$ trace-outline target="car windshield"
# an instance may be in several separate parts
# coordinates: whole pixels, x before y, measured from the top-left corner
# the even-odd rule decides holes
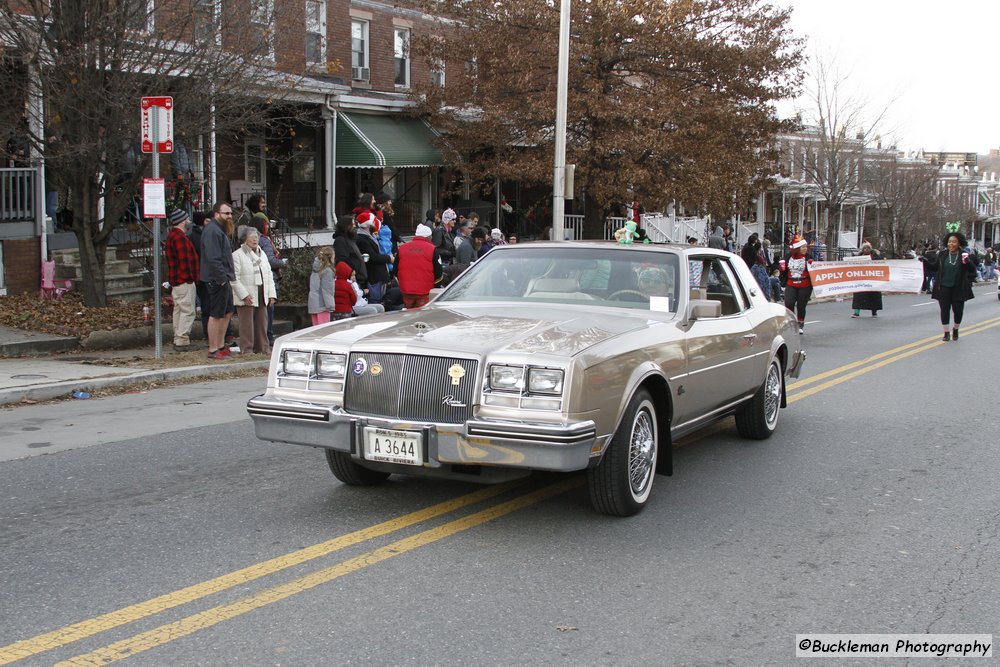
[[[517,247],[507,246],[492,250],[464,273],[438,298],[436,302],[507,301],[556,303],[676,312],[680,285],[678,254],[666,249],[659,251],[632,250],[617,247],[537,246],[526,245]]]

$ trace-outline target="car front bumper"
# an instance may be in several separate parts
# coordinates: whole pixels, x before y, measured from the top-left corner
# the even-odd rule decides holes
[[[593,454],[600,452],[607,438],[598,437],[595,423],[591,420],[556,424],[477,419],[458,424],[413,422],[348,414],[339,407],[288,400],[261,395],[248,400],[247,409],[254,422],[257,437],[263,440],[324,448],[348,453],[360,463],[381,469],[420,474],[422,470],[443,472],[445,466],[481,466],[568,472],[587,468]],[[422,433],[424,461],[422,466],[368,462],[363,457],[362,434],[365,426]]]

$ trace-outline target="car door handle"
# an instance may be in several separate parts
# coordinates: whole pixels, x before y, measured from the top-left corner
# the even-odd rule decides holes
[[[755,340],[757,337],[757,335],[753,333],[748,333],[750,334],[745,334],[742,338],[747,341],[750,346],[754,345]]]

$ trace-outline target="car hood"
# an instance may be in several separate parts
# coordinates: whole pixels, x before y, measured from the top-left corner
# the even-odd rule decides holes
[[[419,309],[351,319],[314,327],[290,335],[282,340],[336,346],[348,345],[355,349],[412,353],[445,353],[481,356],[491,352],[545,353],[572,356],[609,339],[663,321],[650,319],[648,311],[615,309],[605,314],[596,309],[587,310],[550,304],[538,305],[432,305]]]

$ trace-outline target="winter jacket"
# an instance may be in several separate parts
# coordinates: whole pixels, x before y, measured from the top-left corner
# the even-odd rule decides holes
[[[213,220],[202,230],[200,254],[200,281],[207,283],[223,284],[235,280],[235,271],[233,261],[233,253],[229,238],[217,220]]]
[[[353,307],[357,300],[357,296],[349,279],[353,270],[351,266],[344,262],[338,262],[336,265],[336,279],[334,289],[335,313],[353,313]]]
[[[712,234],[708,237],[708,247],[711,248],[726,250],[727,246],[723,233],[724,231],[722,226],[717,226]]]
[[[380,245],[366,229],[359,229],[355,238],[355,242],[362,253],[370,255],[366,266],[368,277],[368,284],[383,284],[388,282],[392,258],[381,249]]]
[[[234,305],[247,305],[242,302],[249,295],[252,299],[252,307],[267,306],[270,299],[276,299],[276,292],[271,269],[266,256],[259,248],[254,253],[248,246],[243,245],[231,254],[235,270],[235,278],[231,282]],[[258,303],[258,288],[263,285],[264,303]]]
[[[454,241],[451,235],[443,225],[432,226],[432,242],[438,250],[440,256],[443,262],[447,264],[455,260],[456,250]]]
[[[976,263],[970,253],[967,261],[963,264],[960,258],[962,251],[960,251],[957,261],[959,265],[958,282],[952,293],[952,301],[966,301],[974,298],[972,286],[977,274]],[[929,268],[933,271],[937,271],[937,278],[934,282],[932,298],[940,301],[940,289],[943,276],[942,271],[945,262],[949,262],[949,249],[943,249],[938,252]]]
[[[368,280],[367,269],[362,257],[362,252],[358,247],[356,241],[356,236],[350,236],[338,235],[334,238],[333,245],[336,263],[345,262],[355,271],[357,282],[363,287],[367,286]]]
[[[400,246],[398,258],[398,277],[400,289],[404,294],[421,295],[427,295],[434,286],[440,279],[442,274],[442,267],[439,254],[429,238],[416,236],[413,240]]]
[[[398,252],[398,242],[401,240],[396,233],[390,222],[384,220],[377,231],[377,240],[381,254],[389,257],[389,261],[387,264],[387,272],[391,272],[393,268],[393,264],[391,262],[391,258]],[[370,276],[369,280],[375,281]]]
[[[325,312],[331,312],[335,310],[334,292],[335,288],[335,278],[333,269],[329,267],[319,272],[320,260],[316,258],[313,264],[313,269],[310,275],[307,308],[310,314]]]

